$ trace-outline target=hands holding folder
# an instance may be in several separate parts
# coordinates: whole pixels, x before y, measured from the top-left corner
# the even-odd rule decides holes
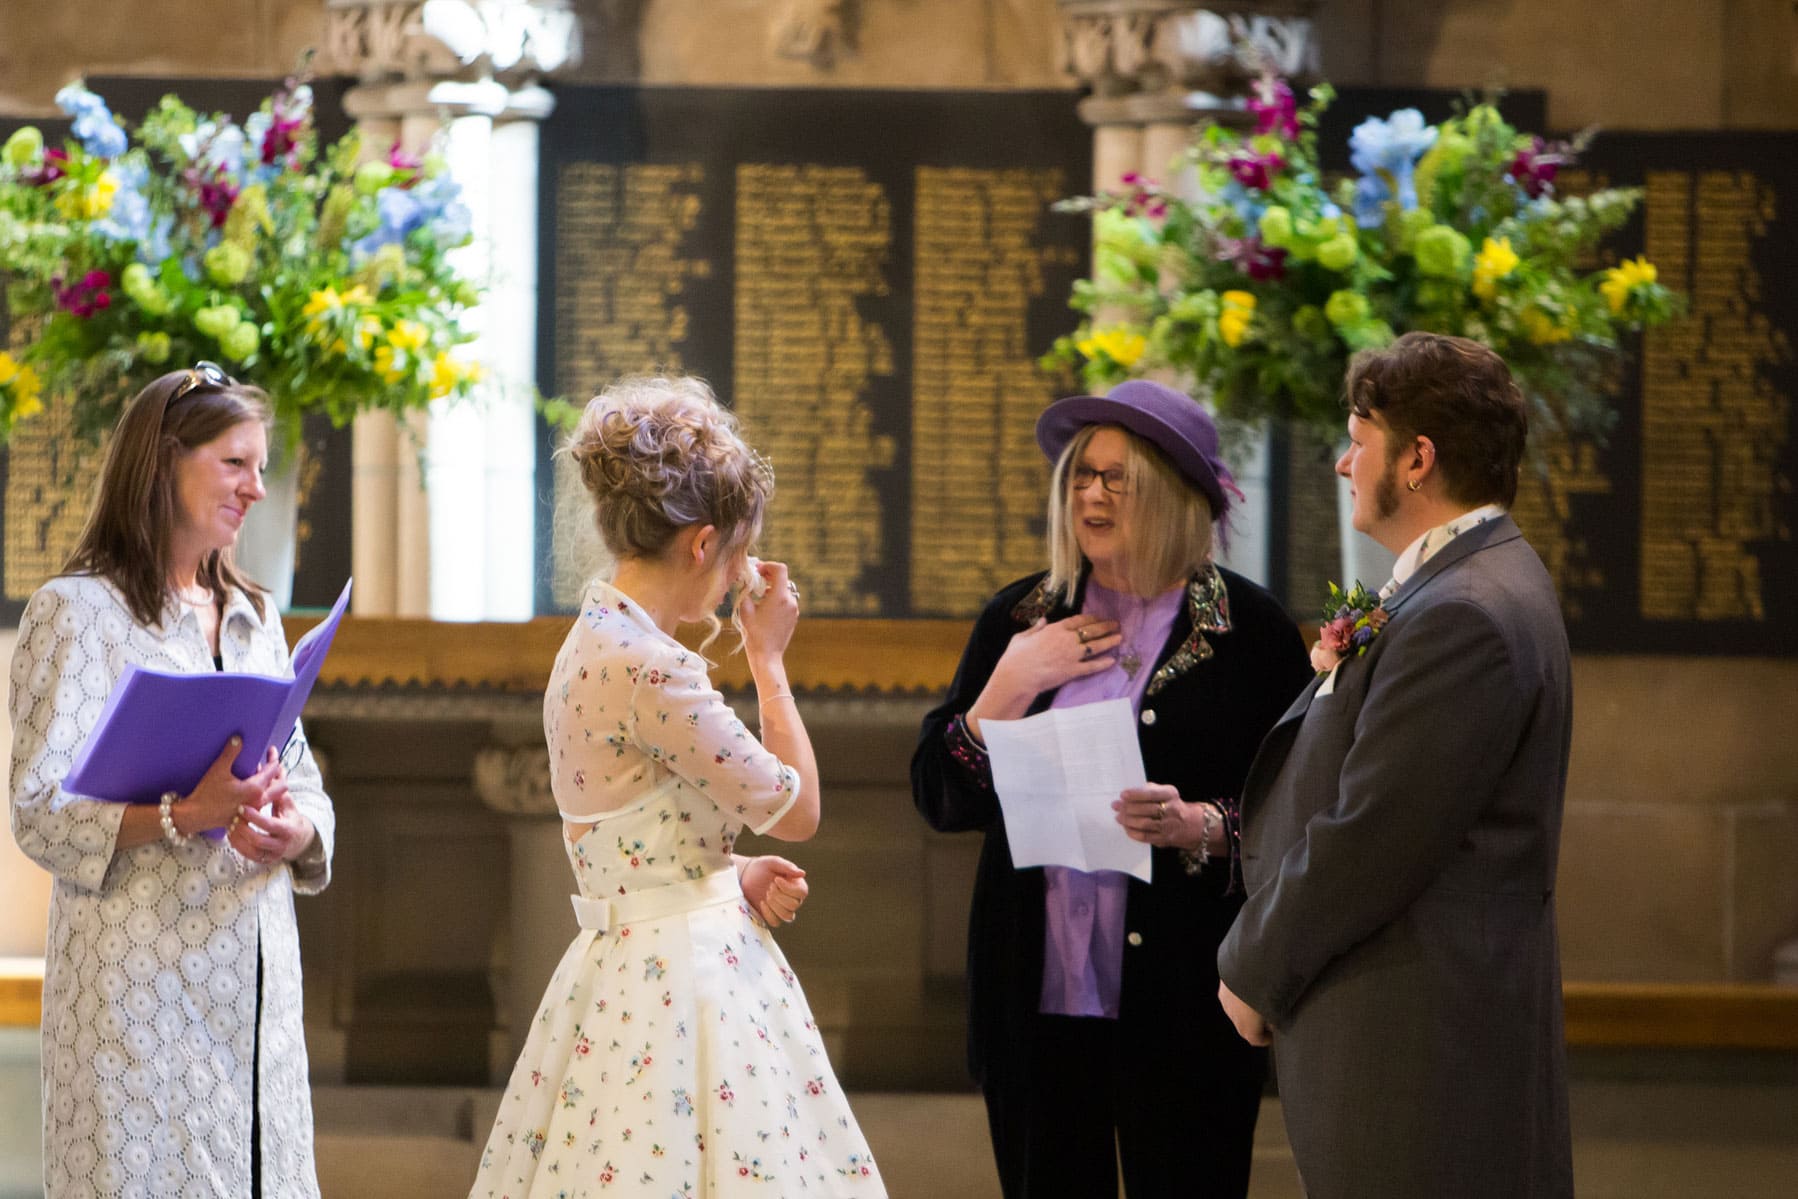
[[[310,839],[311,825],[288,799],[283,751],[290,744],[301,745],[297,722],[347,604],[352,586],[347,582],[329,615],[294,647],[292,678],[235,673],[176,674],[128,667],[112,691],[97,723],[62,784],[67,792],[116,802],[155,803],[168,791],[181,796],[176,830],[184,835],[202,830],[216,839],[228,834],[234,847],[253,861],[273,861],[299,853]]]

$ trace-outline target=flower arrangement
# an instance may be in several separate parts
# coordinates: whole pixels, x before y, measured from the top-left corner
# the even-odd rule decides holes
[[[1390,618],[1379,596],[1368,592],[1358,581],[1347,593],[1333,581],[1329,586],[1318,638],[1310,650],[1310,659],[1315,672],[1320,675],[1328,674],[1346,657],[1359,656],[1366,652]]]
[[[310,86],[292,79],[240,125],[221,115],[201,116],[170,95],[129,135],[100,97],[77,82],[58,93],[57,104],[73,118],[71,139],[51,148],[35,127],[20,128],[0,150],[0,268],[8,276],[7,303],[30,337],[11,382],[0,384],[0,437],[40,407],[39,390],[71,397],[76,427],[93,438],[112,426],[124,401],[157,375],[202,359],[216,359],[269,392],[282,433],[293,439],[303,415],[321,410],[340,426],[365,409],[410,410],[442,397],[467,395],[480,373],[456,351],[474,335],[462,323],[462,310],[479,300],[479,289],[450,263],[447,252],[470,241],[470,217],[440,160],[389,153],[384,161],[360,162],[356,135],[319,147]]]
[[[1188,151],[1200,198],[1191,199],[1137,176],[1125,176],[1126,191],[1063,202],[1061,209],[1094,213],[1097,235],[1093,278],[1077,282],[1071,303],[1086,319],[1044,357],[1045,367],[1074,366],[1095,389],[1147,371],[1169,370],[1200,387],[1226,420],[1297,419],[1340,433],[1339,391],[1349,355],[1415,329],[1462,335],[1489,345],[1507,359],[1542,423],[1554,431],[1603,435],[1613,415],[1605,396],[1621,333],[1670,319],[1679,303],[1642,258],[1607,269],[1586,268],[1604,236],[1622,226],[1641,199],[1640,189],[1604,189],[1585,196],[1561,196],[1554,182],[1585,142],[1551,143],[1512,128],[1491,101],[1466,106],[1453,118],[1433,127],[1413,108],[1363,122],[1350,139],[1355,176],[1331,183],[1319,167],[1316,127],[1334,92],[1320,85],[1302,110],[1285,80],[1263,75],[1247,103],[1252,129],[1205,128]]]

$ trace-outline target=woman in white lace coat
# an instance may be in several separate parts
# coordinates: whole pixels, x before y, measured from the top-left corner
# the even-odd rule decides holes
[[[232,549],[246,511],[262,497],[268,411],[263,394],[206,363],[158,378],[127,406],[109,446],[93,511],[64,573],[41,587],[24,611],[11,670],[11,828],[22,850],[53,875],[43,1001],[44,1163],[49,1198],[124,1196],[286,1199],[317,1196],[293,894],[318,892],[328,881],[334,819],[319,773],[297,730],[284,763],[272,753],[248,780],[231,776],[229,744],[194,790],[140,805],[105,802],[64,791],[62,781],[127,663],[173,672],[230,671],[283,674],[291,668],[280,621],[270,601],[233,566]]]

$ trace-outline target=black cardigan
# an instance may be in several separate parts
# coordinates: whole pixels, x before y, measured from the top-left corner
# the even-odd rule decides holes
[[[969,1067],[983,1086],[995,1070],[1017,1080],[1028,1067],[1030,1016],[1039,1007],[1045,922],[1043,871],[1013,868],[1002,814],[986,771],[955,756],[953,723],[973,705],[1009,642],[1045,604],[1040,573],[1001,589],[979,616],[946,700],[926,716],[911,767],[914,802],[931,827],[943,832],[981,830],[985,835],[972,904],[968,945]],[[1186,801],[1236,799],[1261,739],[1312,676],[1307,650],[1295,626],[1268,592],[1235,573],[1220,569],[1227,595],[1229,631],[1198,633],[1209,648],[1192,654],[1192,604],[1184,605],[1155,664],[1157,673],[1185,646],[1172,677],[1150,686],[1137,727],[1148,780],[1172,785]],[[1177,851],[1159,847],[1153,854],[1153,884],[1129,880],[1119,1022],[1125,1052],[1168,1053],[1166,1016],[1177,1009],[1198,1033],[1185,1046],[1207,1073],[1261,1076],[1266,1058],[1239,1038],[1217,1003],[1216,951],[1241,905],[1227,862],[1215,861],[1197,876],[1186,873]],[[1052,603],[1044,615],[1052,622],[1079,611],[1079,601],[1070,607]],[[1030,705],[1032,714],[1047,708],[1055,692],[1044,692]]]

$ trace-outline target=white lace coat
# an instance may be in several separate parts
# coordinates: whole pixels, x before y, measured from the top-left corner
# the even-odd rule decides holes
[[[75,796],[59,786],[127,663],[168,671],[197,672],[215,669],[196,615],[178,602],[166,606],[160,628],[138,625],[113,585],[95,578],[63,576],[40,588],[24,611],[11,670],[10,709],[14,732],[10,790],[13,833],[22,850],[55,877],[48,924],[43,1002],[44,1161],[48,1199],[102,1196],[241,1198],[249,1193],[252,1060],[259,1039],[261,1162],[265,1199],[315,1199],[318,1195],[301,1001],[301,969],[292,893],[315,893],[327,884],[335,818],[309,750],[289,770],[291,794],[318,830],[318,841],[298,863],[271,868],[251,863],[222,842],[201,838],[179,850],[162,841],[115,853],[124,805]],[[225,670],[289,674],[287,645],[272,605],[264,622],[241,593],[234,593],[223,616],[219,643]],[[256,1027],[258,945],[263,965],[261,1026]]]

